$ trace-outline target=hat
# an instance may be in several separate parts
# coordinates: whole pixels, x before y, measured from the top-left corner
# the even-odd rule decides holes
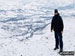
[[[58,11],[59,10],[55,9],[55,13],[58,13]]]

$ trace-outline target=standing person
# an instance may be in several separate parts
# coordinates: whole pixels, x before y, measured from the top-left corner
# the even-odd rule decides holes
[[[59,13],[57,9],[55,9],[53,18],[51,24],[51,33],[54,29],[55,37],[55,46],[54,50],[55,50],[59,49],[60,46],[60,50],[59,53],[62,52],[63,52],[63,43],[62,36],[64,25],[63,26],[63,21],[60,15],[59,14]]]

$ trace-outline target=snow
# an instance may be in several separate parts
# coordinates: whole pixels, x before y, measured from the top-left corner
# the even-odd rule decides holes
[[[0,30],[0,56],[60,56],[58,53],[59,50],[55,51],[53,49],[55,45],[54,38],[54,33],[51,33],[50,30],[50,23],[48,26],[41,31],[39,31],[44,33],[42,34],[36,34],[38,35],[34,34],[35,35],[31,38],[25,39],[22,41],[20,40],[26,37],[21,36],[9,38],[9,34],[5,31],[1,29]],[[65,26],[63,35],[64,47],[64,51],[74,51],[75,49],[75,43],[74,45],[75,40],[74,42],[75,30],[74,31],[75,27],[74,25],[75,23],[74,24],[75,20],[74,17],[71,17],[71,19],[69,18],[64,18],[63,21],[64,19],[64,24]],[[2,32],[4,33],[1,33]]]
[[[60,15],[62,16],[64,23],[65,28],[64,29],[63,35],[64,47],[64,51],[75,51],[75,43],[74,45],[75,39],[74,41],[75,33],[75,25],[74,27],[75,23],[75,15],[74,0],[69,0],[71,1],[65,0],[43,0],[45,1],[41,0],[15,0],[9,1],[11,0],[0,0],[0,56],[61,56],[58,54],[59,50],[55,51],[53,50],[55,45],[55,43],[54,32],[51,32],[50,27],[51,29],[51,23],[50,25],[52,17],[54,14],[54,10],[55,8],[59,9]]]

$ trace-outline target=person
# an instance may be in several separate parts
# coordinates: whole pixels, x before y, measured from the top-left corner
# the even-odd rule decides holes
[[[60,46],[60,49],[59,53],[62,52],[63,52],[63,42],[62,37],[64,26],[62,18],[59,13],[57,9],[55,9],[53,19],[52,17],[51,26],[51,33],[54,29],[55,37],[55,46],[54,50],[55,50],[59,49]]]

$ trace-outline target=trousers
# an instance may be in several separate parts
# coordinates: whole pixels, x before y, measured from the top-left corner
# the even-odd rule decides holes
[[[63,45],[62,34],[61,32],[56,32],[55,30],[55,47],[57,48],[61,47],[60,48],[61,51],[63,49]]]

